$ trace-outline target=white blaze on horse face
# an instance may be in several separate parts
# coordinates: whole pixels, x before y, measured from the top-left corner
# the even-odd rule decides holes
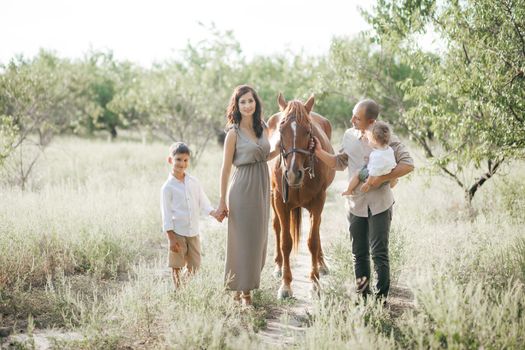
[[[297,148],[296,147],[296,128],[297,126],[295,121],[294,120],[291,124],[292,129],[293,133],[293,149]],[[293,152],[292,155],[292,159],[290,168],[293,172],[295,160],[295,152]]]

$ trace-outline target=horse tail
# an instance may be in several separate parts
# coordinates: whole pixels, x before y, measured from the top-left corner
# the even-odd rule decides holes
[[[299,245],[300,240],[301,228],[301,221],[302,217],[301,212],[301,207],[297,207],[297,208],[291,210],[291,216],[290,229],[292,236],[292,244],[294,252],[295,253],[297,253]]]

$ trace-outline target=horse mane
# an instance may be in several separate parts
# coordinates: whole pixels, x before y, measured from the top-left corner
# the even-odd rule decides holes
[[[283,117],[280,124],[282,124],[288,121],[290,117],[295,117],[296,122],[300,125],[304,127],[308,128],[311,122],[309,115],[304,105],[301,101],[293,100],[288,102],[287,106],[283,112]]]

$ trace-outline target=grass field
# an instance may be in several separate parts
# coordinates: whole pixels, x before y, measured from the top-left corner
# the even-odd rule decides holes
[[[275,298],[278,282],[271,277],[273,254],[273,236],[260,290],[255,294],[255,310],[242,311],[222,288],[227,225],[203,219],[203,267],[198,273],[174,293],[166,263],[167,242],[160,229],[159,190],[168,173],[165,159],[168,145],[61,138],[51,145],[39,162],[26,192],[5,184],[0,190],[0,327],[29,334],[28,339],[17,346],[31,348],[34,344],[31,335],[43,330],[55,329],[78,333],[81,337],[61,338],[52,343],[57,348],[109,349],[132,348],[228,349],[269,348],[257,335],[271,313],[282,304]],[[394,285],[403,285],[413,296],[413,306],[394,311],[372,303],[364,305],[348,290],[354,276],[343,201],[339,194],[345,185],[345,174],[338,173],[335,184],[330,188],[322,224],[323,245],[331,267],[321,299],[313,302],[315,311],[306,325],[307,331],[296,341],[295,348],[324,349],[360,348],[365,349],[447,348],[456,349],[521,349],[525,347],[525,186],[525,164],[511,164],[481,189],[474,200],[476,216],[472,217],[465,208],[462,194],[455,184],[426,170],[423,160],[413,148],[417,170],[394,189],[396,199],[390,245]],[[212,146],[190,172],[199,178],[213,203],[217,204],[221,155],[219,146]]]

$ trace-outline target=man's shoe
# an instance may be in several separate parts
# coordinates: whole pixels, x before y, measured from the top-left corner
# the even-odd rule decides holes
[[[365,276],[361,277],[356,279],[356,292],[359,294],[368,294],[368,290],[369,282],[368,278]]]

